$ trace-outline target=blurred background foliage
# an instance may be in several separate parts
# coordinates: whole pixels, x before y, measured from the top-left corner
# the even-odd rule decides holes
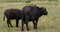
[[[22,2],[29,3],[33,1],[46,1],[51,2],[52,1],[59,2],[60,0],[0,0],[0,2]]]

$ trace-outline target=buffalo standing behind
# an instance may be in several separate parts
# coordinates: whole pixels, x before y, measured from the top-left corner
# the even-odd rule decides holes
[[[19,19],[21,19],[21,11],[18,9],[6,9],[4,13],[4,21],[6,16],[7,20],[7,24],[9,28],[10,26],[13,27],[11,23],[11,19],[12,20],[16,19],[16,27],[20,27],[18,25],[19,23]]]

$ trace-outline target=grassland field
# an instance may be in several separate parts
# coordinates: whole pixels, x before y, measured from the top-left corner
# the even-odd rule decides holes
[[[16,28],[15,25],[16,24],[15,20],[11,20],[11,24],[12,23],[14,27],[12,28],[8,28],[7,25],[6,20],[4,21],[3,22],[4,12],[6,9],[12,8],[23,9],[21,8],[27,5],[35,4],[40,7],[43,7],[41,6],[46,7],[47,11],[48,11],[48,15],[46,16],[44,16],[40,17],[37,28],[39,29],[35,30],[34,30],[32,22],[29,22],[29,27],[30,31],[29,32],[60,32],[60,2],[34,2],[28,3],[16,2],[4,2],[0,3],[0,32],[23,32],[21,30],[22,26],[21,23],[21,19],[19,22],[19,28]],[[24,26],[24,32],[27,32],[29,31],[26,31],[26,26]]]

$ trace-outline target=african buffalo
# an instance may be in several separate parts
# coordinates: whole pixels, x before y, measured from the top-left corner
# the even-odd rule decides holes
[[[4,21],[6,16],[7,20],[7,24],[9,28],[10,26],[13,27],[10,20],[12,20],[16,19],[16,27],[20,27],[18,25],[19,23],[19,19],[21,19],[21,11],[19,9],[15,9],[11,8],[13,9],[6,9],[4,13]]]
[[[34,26],[34,29],[37,29],[37,24],[40,16],[41,17],[43,15],[47,15],[48,13],[45,7],[39,7],[35,5],[33,6],[24,6],[22,9],[23,13],[22,16],[23,14],[22,21],[22,32],[24,30],[23,27],[25,23],[26,25],[27,31],[29,31],[28,24],[28,22],[32,21]]]

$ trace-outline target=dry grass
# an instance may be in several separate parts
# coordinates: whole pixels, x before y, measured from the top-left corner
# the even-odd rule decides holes
[[[0,32],[22,32],[21,29],[22,25],[21,27],[21,20],[19,23],[19,28],[16,28],[15,25],[15,20],[12,21],[12,23],[14,27],[15,28],[8,28],[6,22],[7,21],[3,21],[3,14],[5,10],[5,9],[12,8],[22,9],[22,6],[23,8],[26,4],[27,5],[35,4],[40,7],[42,6],[47,8],[48,14],[47,16],[42,16],[39,20],[38,25],[38,29],[36,30],[33,29],[33,25],[32,22],[29,22],[29,27],[30,31],[29,32],[56,32],[60,32],[60,13],[59,9],[60,11],[60,6],[59,2],[54,3],[56,2],[45,2],[33,3],[34,2],[30,3],[23,3],[17,2],[15,3],[0,3]],[[25,30],[24,32],[27,32],[29,31],[26,31],[26,27],[24,27],[24,31]]]

